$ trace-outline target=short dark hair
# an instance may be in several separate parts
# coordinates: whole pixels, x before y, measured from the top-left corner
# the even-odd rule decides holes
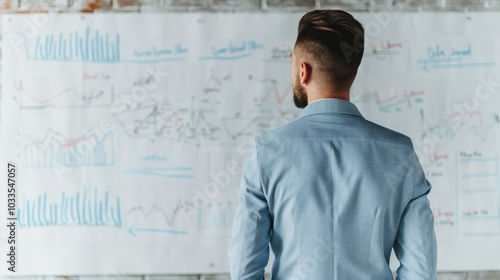
[[[315,10],[305,14],[300,20],[298,28],[298,34],[295,46],[299,48],[299,53],[311,61],[307,61],[315,71],[319,72],[321,79],[335,90],[348,90],[352,84],[357,73],[358,68],[361,62],[364,50],[364,29],[361,23],[356,20],[352,15],[344,11],[338,10]]]

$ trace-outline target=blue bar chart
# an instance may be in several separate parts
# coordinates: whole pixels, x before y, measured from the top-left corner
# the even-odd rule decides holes
[[[36,37],[34,47],[30,50],[26,44],[26,56],[31,60],[54,61],[81,61],[104,62],[112,63],[120,61],[120,34],[111,34],[108,32],[100,32],[98,29],[94,30],[87,26],[83,34],[77,31],[73,32],[41,36]]]
[[[97,226],[122,227],[120,197],[116,197],[110,198],[109,192],[100,190],[97,188],[90,190],[85,188],[75,192],[62,192],[59,198],[55,198],[53,194],[45,192],[32,199],[22,199],[20,206],[17,210],[17,215],[20,227],[36,227],[59,226]]]

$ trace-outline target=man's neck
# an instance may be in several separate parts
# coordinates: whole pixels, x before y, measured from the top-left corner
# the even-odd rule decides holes
[[[349,94],[327,94],[329,95],[312,96],[308,96],[308,104],[309,104],[316,101],[327,99],[340,99],[348,101],[350,101]]]

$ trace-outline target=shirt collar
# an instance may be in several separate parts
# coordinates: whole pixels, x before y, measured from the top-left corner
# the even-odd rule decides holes
[[[331,113],[348,114],[363,117],[360,112],[354,104],[348,101],[340,99],[332,98],[326,98],[322,99],[316,100],[308,104],[303,110],[300,115],[300,117],[317,114]]]

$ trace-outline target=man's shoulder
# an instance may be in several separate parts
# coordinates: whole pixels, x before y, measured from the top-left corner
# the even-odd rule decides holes
[[[412,140],[407,135],[363,118],[356,118],[356,122],[346,127],[342,126],[334,134],[330,131],[323,133],[310,133],[314,129],[307,118],[300,118],[291,122],[270,130],[261,134],[256,137],[256,141],[257,145],[261,144],[278,144],[298,138],[304,138],[314,134],[315,136],[320,135],[325,138],[344,140],[350,140],[371,141],[403,148],[413,148]],[[343,129],[347,129],[351,131],[340,131]]]
[[[364,120],[366,121],[366,127],[370,127],[370,134],[377,140],[385,141],[392,144],[397,145],[408,146],[412,146],[412,141],[410,137],[402,133],[386,127],[368,120]]]
[[[262,144],[266,143],[281,142],[285,139],[289,139],[295,135],[300,134],[300,129],[302,125],[301,123],[301,119],[297,119],[288,123],[275,128],[269,130],[261,134],[256,137],[256,142]]]

